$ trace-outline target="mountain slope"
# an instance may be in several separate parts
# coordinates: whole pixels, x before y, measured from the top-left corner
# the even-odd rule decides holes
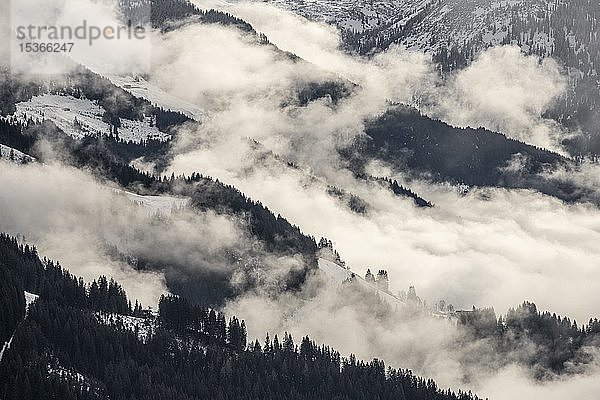
[[[556,181],[543,176],[544,172],[560,167],[575,169],[576,165],[571,161],[557,154],[508,138],[501,134],[488,131],[482,128],[455,128],[440,121],[432,120],[410,107],[398,106],[368,122],[364,136],[358,138],[350,147],[343,149],[342,153],[350,163],[351,168],[357,173],[363,173],[368,163],[374,159],[382,161],[400,171],[429,179],[473,186],[486,186],[519,189],[532,189],[568,201],[599,201],[592,191],[564,181]]]
[[[139,315],[138,319],[155,320],[155,328],[148,339],[142,341],[135,332],[122,325],[99,321],[94,311],[115,313],[103,303],[93,303],[93,287],[86,293],[84,284],[49,262],[47,266],[38,259],[34,249],[20,247],[13,239],[2,235],[0,239],[0,254],[11,256],[0,263],[0,281],[11,275],[16,285],[40,292],[39,298],[30,308],[27,318],[21,319],[24,312],[23,292],[14,292],[15,300],[21,300],[19,308],[12,311],[19,319],[12,343],[0,364],[0,398],[4,400],[87,399],[196,399],[200,398],[223,399],[357,399],[370,398],[416,400],[465,400],[478,399],[473,395],[439,390],[433,381],[415,377],[410,371],[386,369],[384,363],[378,360],[365,363],[352,356],[347,359],[331,348],[317,345],[306,336],[297,347],[290,336],[267,338],[262,346],[258,341],[246,346],[245,323],[232,316],[227,322],[224,315],[213,310],[191,305],[184,298],[162,297],[157,318]],[[115,285],[117,295],[101,291],[107,300],[124,298]],[[72,287],[75,291],[56,293],[62,287]],[[129,309],[125,314],[142,313],[140,309]]]
[[[553,58],[564,68],[569,80],[569,88],[544,116],[554,119],[572,131],[582,130],[581,136],[563,138],[562,143],[573,156],[593,156],[600,153],[600,127],[597,122],[600,116],[600,53],[599,38],[600,4],[591,0],[514,0],[508,1],[486,0],[390,0],[374,2],[336,2],[324,0],[297,3],[284,0],[273,0],[274,4],[314,20],[324,20],[341,28],[344,46],[349,52],[364,55],[371,55],[396,44],[430,54],[444,75],[468,66],[482,51],[493,46],[509,44],[519,46],[524,54]]]

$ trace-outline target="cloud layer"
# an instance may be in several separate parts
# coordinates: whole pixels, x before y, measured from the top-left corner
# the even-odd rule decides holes
[[[537,56],[524,56],[517,46],[502,46],[489,49],[481,54],[471,65],[452,76],[434,97],[434,105],[425,108],[431,115],[439,117],[455,126],[484,127],[491,130],[504,133],[513,138],[551,150],[561,151],[560,138],[565,133],[556,122],[541,117],[566,89],[567,80],[557,63],[551,59],[540,60]]]
[[[214,261],[223,247],[238,245],[241,235],[233,220],[208,213],[200,214],[181,211],[166,220],[158,210],[138,205],[139,197],[132,201],[123,193],[99,184],[87,174],[73,169],[56,165],[38,165],[16,166],[0,160],[2,171],[0,178],[0,225],[5,232],[16,235],[37,246],[40,254],[58,261],[71,272],[90,281],[102,274],[112,277],[119,281],[132,297],[140,300],[146,305],[155,306],[161,294],[167,292],[164,280],[160,273],[136,271],[122,256],[135,256],[153,260],[157,263],[177,261],[195,266],[203,260],[208,260],[203,266],[218,268]],[[170,201],[176,208],[182,204],[181,200],[168,198],[163,201],[163,211]]]
[[[530,143],[556,149],[556,127],[540,116],[564,88],[564,79],[553,61],[540,62],[536,58],[524,56],[512,47],[493,49],[481,56],[472,66],[443,83],[437,79],[429,62],[421,55],[396,47],[369,60],[351,58],[337,49],[339,39],[332,29],[265,6],[242,4],[222,8],[244,18],[281,48],[302,56],[320,69],[278,58],[268,48],[258,47],[226,28],[190,28],[165,39],[165,43],[182,41],[184,48],[198,46],[203,54],[222,54],[211,46],[234,40],[231,52],[217,57],[196,58],[169,53],[167,66],[155,76],[163,87],[174,87],[175,93],[202,104],[211,116],[202,125],[181,131],[171,167],[176,173],[198,171],[216,176],[290,219],[308,233],[330,237],[350,267],[363,275],[367,267],[388,269],[394,293],[414,283],[422,296],[432,302],[443,298],[459,307],[494,306],[499,313],[528,299],[540,307],[584,321],[597,314],[598,297],[593,285],[600,280],[600,271],[595,265],[600,228],[597,208],[585,205],[568,205],[530,191],[476,190],[464,195],[452,187],[412,181],[409,185],[437,206],[430,210],[417,209],[407,200],[396,198],[382,188],[355,180],[342,166],[334,150],[362,131],[362,120],[383,110],[388,100],[422,104],[429,113],[457,125],[485,126]],[[466,371],[460,365],[461,358],[481,354],[476,348],[463,351],[448,347],[460,333],[443,321],[394,319],[381,321],[345,305],[335,292],[308,284],[305,290],[317,298],[309,302],[295,296],[267,297],[259,293],[231,303],[227,310],[247,319],[252,335],[259,337],[267,330],[281,333],[286,330],[298,337],[305,334],[365,358],[380,357],[397,366],[408,367],[448,385],[459,386]],[[529,380],[527,372],[513,368],[481,373],[471,384],[484,395],[491,394],[500,399],[540,398],[551,391],[564,393],[576,385],[584,398],[592,398],[597,370],[590,370],[590,375],[543,385]],[[352,96],[336,105],[319,100],[304,107],[283,106],[295,90],[294,82],[324,79],[323,70],[359,84]],[[325,183],[335,184],[369,201],[370,209],[366,216],[354,214],[325,193]],[[288,169],[276,160],[260,156],[254,146],[245,144],[249,136],[278,154],[301,165],[302,169]],[[403,179],[402,173],[378,165],[379,174]],[[171,81],[171,73],[197,77],[193,82]],[[513,384],[514,392],[502,392],[504,386]],[[232,68],[232,59],[244,59]],[[217,87],[225,88],[221,97]]]
[[[410,185],[437,207],[425,210],[415,208],[409,200],[398,198],[380,187],[353,178],[337,156],[336,148],[363,132],[363,119],[381,113],[390,101],[420,104],[430,113],[456,125],[482,125],[532,143],[555,148],[556,127],[539,117],[563,88],[564,81],[556,64],[526,57],[511,47],[490,50],[469,68],[441,83],[426,56],[395,47],[370,59],[354,58],[338,50],[339,36],[330,26],[313,23],[265,5],[240,4],[219,6],[248,20],[282,49],[300,55],[311,63],[296,61],[234,29],[216,25],[190,25],[164,35],[154,43],[151,82],[205,109],[208,116],[201,124],[185,126],[179,133],[170,170],[179,173],[202,172],[232,184],[311,234],[328,236],[351,268],[362,274],[370,267],[388,269],[394,293],[414,283],[422,297],[434,302],[442,298],[458,307],[493,306],[500,312],[527,299],[546,309],[583,320],[596,315],[600,297],[594,284],[600,281],[599,255],[600,224],[596,207],[566,204],[529,191],[476,190],[464,195],[452,187],[413,181]],[[204,257],[208,260],[219,248],[236,242],[240,236],[232,222],[211,214],[179,219],[165,233],[163,224],[153,225],[148,214],[80,172],[52,165],[8,168],[0,177],[0,225],[10,233],[25,235],[38,245],[41,253],[63,261],[70,270],[89,279],[103,273],[116,277],[134,296],[149,304],[166,289],[159,275],[135,273],[130,267],[109,257],[103,246],[109,241],[124,250],[148,252],[152,257]],[[340,298],[335,290],[321,286],[315,276],[300,295],[265,296],[261,290],[229,304],[227,310],[246,319],[252,336],[288,330],[298,338],[304,334],[365,358],[376,357],[439,380],[442,385],[461,386],[465,370],[458,366],[464,356],[482,354],[477,348],[457,350],[449,346],[460,332],[446,321],[392,317],[381,320],[361,308],[359,299]],[[597,387],[598,369],[591,369],[587,375],[543,385],[529,381],[527,372],[511,368],[479,374],[472,386],[498,399],[540,398],[577,391],[590,400]],[[293,102],[298,90],[308,83],[335,81],[357,84],[351,96],[337,103],[326,97],[301,107]],[[325,192],[327,183],[341,187],[370,202],[367,215],[354,214]],[[260,152],[245,138],[253,138],[278,155],[301,166],[298,170]],[[379,164],[372,172],[403,180],[402,171],[392,171]],[[271,263],[283,265],[287,261],[274,259]],[[152,254],[152,249],[169,254]]]
[[[421,56],[395,48],[373,60],[356,60],[338,51],[330,28],[265,6],[242,4],[227,8],[252,22],[258,30],[267,32],[280,47],[308,57],[315,64],[335,70],[338,64],[352,70],[361,86],[351,97],[334,106],[326,101],[315,101],[306,107],[280,106],[294,91],[296,82],[324,79],[324,71],[277,56],[269,46],[258,46],[234,30],[221,27],[190,27],[165,38],[165,47],[181,46],[165,55],[166,65],[157,71],[156,78],[164,87],[172,87],[175,93],[204,105],[211,115],[202,125],[181,131],[171,168],[175,173],[198,171],[219,177],[288,218],[310,234],[328,236],[351,266],[362,274],[368,266],[378,265],[391,270],[394,291],[415,283],[430,300],[444,298],[462,307],[493,305],[501,311],[528,298],[543,307],[584,320],[595,314],[598,299],[590,284],[600,278],[598,270],[590,265],[598,255],[593,245],[599,233],[594,217],[598,210],[584,205],[568,206],[548,197],[525,191],[486,190],[462,196],[455,189],[416,182],[409,184],[438,207],[423,211],[379,188],[355,180],[337,158],[336,147],[361,134],[363,118],[384,110],[387,98],[408,101],[424,92],[431,77],[431,69]],[[540,66],[535,59],[524,57],[508,46],[486,52],[474,66],[455,77],[453,93],[469,95],[465,88],[474,82],[481,99],[476,94],[450,108],[490,125],[527,126],[530,116],[541,111],[560,86],[560,76],[551,60]],[[365,217],[351,213],[324,192],[323,182],[341,187],[371,202],[371,212]],[[247,137],[257,140],[267,148],[305,168],[296,172],[258,157],[254,149],[243,140]],[[515,99],[514,105],[493,107],[499,101],[509,102],[497,93],[511,92],[543,94],[531,105],[528,100]],[[404,179],[398,171],[373,171],[380,175]],[[483,76],[488,76],[494,90],[487,96]],[[501,118],[481,110],[498,108]],[[391,81],[388,91],[379,90],[383,81]],[[570,276],[573,284],[564,289],[562,282]],[[183,76],[195,76],[194,80],[183,85]],[[310,184],[313,175],[324,181],[320,184]],[[301,38],[316,38],[308,45],[303,45]],[[216,107],[204,98],[218,99]],[[273,24],[273,16],[287,24]]]

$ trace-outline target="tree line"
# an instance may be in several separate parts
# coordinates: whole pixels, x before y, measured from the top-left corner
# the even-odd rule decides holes
[[[161,299],[156,321],[157,329],[148,341],[141,341],[133,331],[99,322],[94,310],[109,312],[115,308],[109,302],[99,301],[90,309],[90,293],[94,284],[87,285],[60,268],[57,263],[39,259],[35,248],[21,245],[13,238],[3,234],[0,238],[0,277],[3,299],[15,297],[13,304],[18,321],[14,327],[12,344],[0,362],[0,400],[99,399],[135,400],[140,399],[282,399],[330,399],[468,400],[478,399],[474,394],[439,389],[434,381],[414,376],[410,371],[387,368],[381,360],[361,361],[352,356],[345,358],[328,346],[320,346],[306,337],[297,346],[290,335],[267,337],[263,343],[256,341],[246,345],[245,323],[232,316],[226,323],[224,314],[194,305],[179,297],[166,296]],[[41,296],[31,306],[25,319],[22,289]],[[110,292],[110,285],[101,280],[96,286]],[[125,294],[113,289],[113,295],[119,298]]]

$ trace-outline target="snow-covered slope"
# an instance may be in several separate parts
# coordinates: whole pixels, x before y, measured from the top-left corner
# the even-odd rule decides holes
[[[410,29],[399,42],[409,47],[414,47],[424,50],[434,50],[449,43],[456,45],[461,45],[481,35],[483,42],[487,45],[500,45],[507,36],[511,22],[511,18],[514,13],[524,15],[531,15],[544,10],[549,7],[551,2],[547,0],[442,0],[439,4],[431,6],[429,10],[423,14],[423,18]],[[550,45],[549,39],[538,36],[538,42]]]
[[[381,299],[386,301],[393,306],[402,306],[407,304],[398,297],[388,292],[382,290],[377,286],[365,280],[365,279],[354,273],[352,271],[333,262],[319,257],[318,263],[319,269],[325,278],[327,283],[333,287],[340,285],[344,281],[351,278],[362,285],[377,292]]]
[[[46,94],[34,97],[29,101],[16,104],[17,109],[15,116],[21,120],[31,119],[35,121],[50,120],[66,133],[75,138],[82,138],[87,135],[110,135],[111,126],[103,120],[105,109],[93,101],[69,96]],[[169,140],[171,136],[162,132],[152,124],[151,117],[147,117],[142,121],[136,121],[125,119],[120,120],[121,125],[118,129],[118,134],[120,139],[137,143],[150,139],[165,141]]]
[[[266,0],[280,8],[292,11],[311,20],[324,21],[335,25],[345,32],[354,34],[349,47],[361,48],[365,53],[376,47],[386,47],[393,43],[400,43],[407,47],[426,51],[435,50],[450,43],[457,45],[463,44],[482,34],[483,41],[490,45],[500,44],[507,34],[510,24],[511,15],[517,13],[530,16],[554,6],[555,1],[547,0],[377,0],[373,1],[363,0],[354,1],[346,0],[308,0],[299,2],[287,0]],[[538,35],[535,40],[543,45],[552,46],[551,39],[543,35]]]
[[[27,162],[35,161],[35,158],[28,155],[18,150],[12,148],[8,146],[2,145],[0,143],[0,158],[1,160],[14,162],[20,164]]]
[[[279,0],[268,0],[266,1],[277,6],[297,13],[309,19],[323,21],[337,25],[341,28],[357,32],[363,32],[376,29],[383,29],[403,24],[413,15],[426,6],[432,0],[309,0],[301,1]]]
[[[107,78],[115,85],[130,93],[136,97],[145,99],[157,107],[176,112],[180,112],[193,120],[200,121],[204,115],[204,111],[199,107],[175,96],[169,94],[160,88],[148,82],[141,77],[123,76],[108,75]]]
[[[190,198],[182,198],[170,196],[145,196],[126,191],[119,190],[118,193],[125,195],[130,200],[135,203],[148,209],[152,213],[158,212],[164,215],[170,214],[173,209],[184,207],[188,202]]]

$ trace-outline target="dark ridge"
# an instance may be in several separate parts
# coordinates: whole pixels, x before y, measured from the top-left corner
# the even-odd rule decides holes
[[[134,6],[127,8],[123,8],[123,11],[126,15],[137,8],[143,8],[148,7],[149,2],[151,22],[154,28],[166,28],[169,22],[177,22],[196,17],[198,21],[204,23],[221,24],[227,26],[232,26],[237,28],[244,32],[251,33],[256,33],[252,26],[247,22],[228,13],[221,12],[213,9],[205,11],[185,0],[143,0]]]
[[[550,151],[520,142],[498,133],[481,128],[456,128],[440,121],[434,120],[407,106],[396,106],[378,118],[368,121],[366,125],[366,135],[358,138],[352,146],[341,150],[341,154],[349,161],[350,167],[356,174],[364,174],[364,166],[369,160],[379,159],[400,171],[410,171],[418,177],[424,177],[436,181],[484,187],[498,187],[514,189],[530,189],[568,201],[596,201],[593,193],[572,183],[552,180],[540,174],[558,167],[574,168],[575,164],[570,160]]]
[[[345,81],[335,80],[320,83],[314,82],[308,83],[305,87],[301,88],[297,96],[298,100],[300,106],[306,106],[311,102],[320,99],[326,98],[330,99],[333,105],[337,105],[339,101],[350,96],[355,86]]]
[[[433,204],[420,196],[411,190],[411,189],[399,184],[396,180],[385,177],[381,178],[375,177],[369,177],[369,179],[373,179],[378,182],[381,182],[387,185],[392,192],[396,195],[400,197],[405,197],[413,199],[416,206],[423,208],[430,208],[434,206]]]
[[[268,244],[267,250],[284,254],[290,251],[296,252],[305,256],[310,264],[316,263],[315,255],[317,248],[314,237],[304,235],[297,226],[292,225],[280,215],[275,216],[271,211],[260,202],[246,197],[241,191],[230,185],[226,185],[209,177],[205,177],[194,172],[191,176],[175,178],[174,184],[176,188],[178,180],[187,184],[176,192],[183,195],[192,197],[191,206],[199,210],[213,210],[219,213],[229,214],[231,213],[249,215],[251,233]]]
[[[19,243],[17,239],[6,234],[0,232],[0,276],[9,282],[13,282],[20,291],[18,297],[23,297],[23,290],[39,295],[48,301],[64,306],[76,306],[84,309],[129,315],[133,315],[133,309],[122,287],[112,279],[108,280],[105,276],[101,276],[90,284],[85,284],[82,279],[78,279],[62,268],[59,263],[45,259],[41,260],[34,246]],[[8,308],[14,312],[24,314],[24,303],[18,302],[19,307]]]
[[[28,101],[34,96],[41,94],[46,90],[44,84],[35,80],[28,79],[21,74],[12,73],[9,68],[3,67],[0,63],[0,115],[6,116],[14,113],[16,110],[15,104],[21,102]]]
[[[358,196],[348,192],[344,190],[328,184],[327,189],[327,194],[336,199],[340,201],[344,206],[348,208],[355,213],[360,214],[365,214],[368,212],[369,206],[367,202]]]
[[[258,32],[247,22],[230,14],[212,9],[208,10],[202,10],[185,0],[151,0],[153,26],[167,30],[176,29],[179,24],[189,22],[198,22],[206,24],[218,24],[236,28],[255,37],[257,44],[269,46],[278,54],[294,62],[307,62],[294,54],[283,50],[272,44],[265,34]],[[342,99],[350,95],[354,87],[351,83],[335,77],[328,81],[324,82],[309,82],[298,90],[296,97],[300,106],[306,105],[312,101],[327,97],[331,99],[334,105]]]

